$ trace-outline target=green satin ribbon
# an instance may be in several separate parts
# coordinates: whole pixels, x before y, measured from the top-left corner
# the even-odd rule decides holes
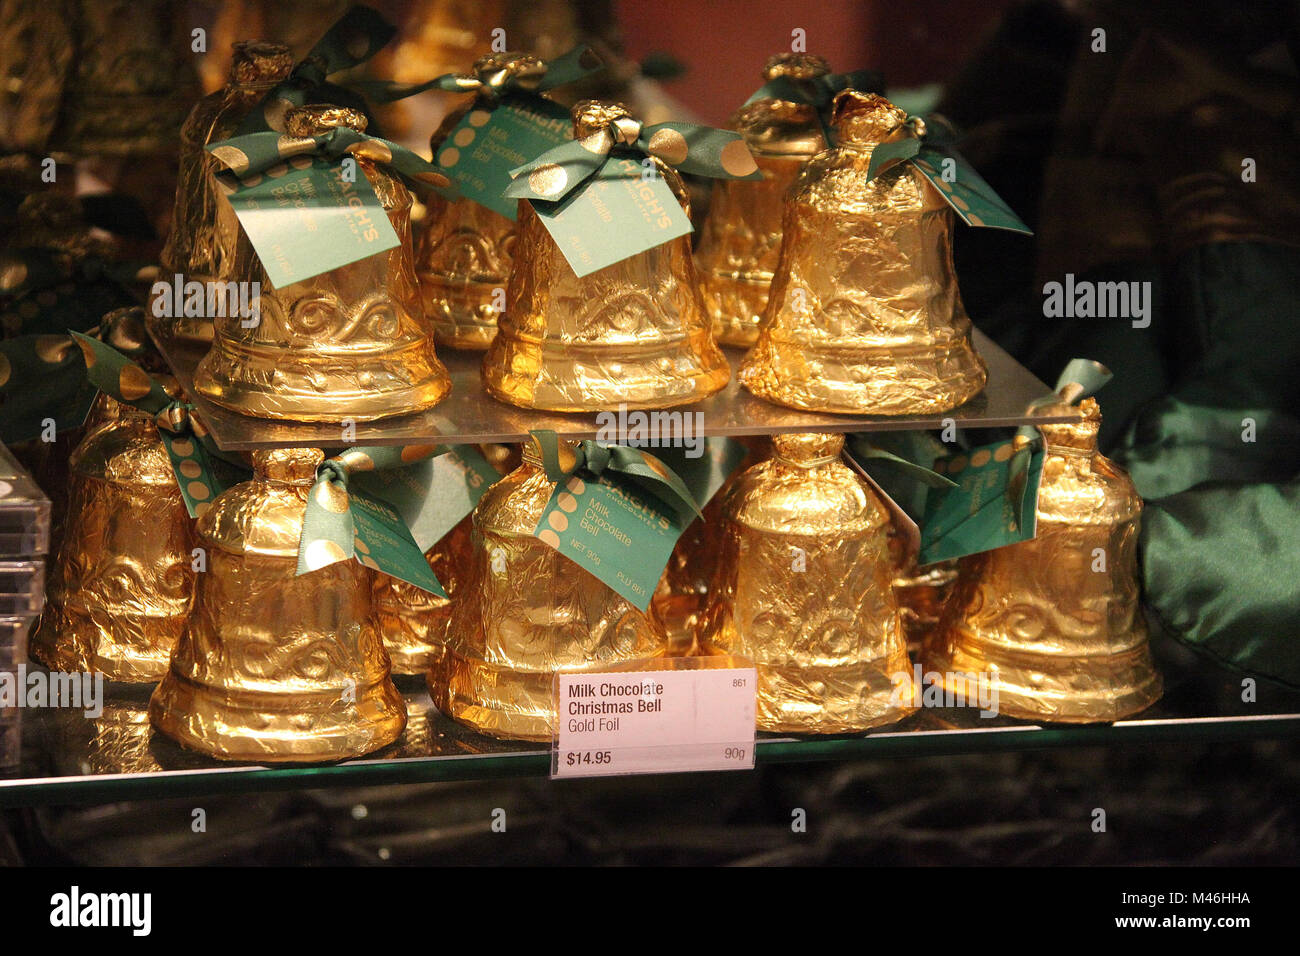
[[[511,170],[513,181],[504,193],[509,198],[554,201],[562,199],[597,173],[616,149],[653,156],[684,173],[726,179],[754,180],[763,178],[740,134],[697,124],[669,122],[646,127],[630,116],[623,115],[614,118],[603,128],[581,140],[570,141],[547,151],[532,161]],[[630,179],[639,178],[640,172],[634,169],[625,175]]]
[[[860,460],[878,460],[890,462],[909,478],[926,486],[936,488],[957,487],[957,482],[901,455],[889,451],[879,445],[870,433],[856,433],[848,436],[847,442],[851,455]]]
[[[620,445],[607,445],[591,440],[561,444],[555,431],[535,430],[530,433],[541,455],[545,473],[550,481],[560,483],[579,472],[616,481],[627,481],[661,502],[683,520],[683,526],[697,517],[702,517],[699,505],[680,477],[661,460],[636,448]]]
[[[294,67],[289,77],[271,90],[259,105],[245,119],[237,131],[237,135],[270,130],[265,117],[265,104],[276,101],[285,101],[294,106],[302,106],[315,99],[326,85],[328,76],[364,63],[395,36],[397,31],[378,11],[363,5],[354,5],[345,12],[313,47],[305,58]]]
[[[71,336],[81,348],[87,377],[91,383],[117,401],[138,409],[152,416],[173,465],[178,485],[191,517],[197,517],[215,497],[232,484],[251,474],[241,459],[221,452],[201,424],[192,416],[193,406],[170,396],[160,384],[126,356],[99,340],[73,331]],[[222,475],[214,466],[216,460],[235,471]]]
[[[547,63],[529,56],[529,68],[519,74],[502,69],[486,70],[477,74],[447,73],[424,83],[402,86],[384,81],[367,81],[352,84],[378,102],[391,102],[434,89],[446,92],[474,93],[497,99],[513,94],[539,94],[577,81],[604,69],[605,63],[592,48],[584,44]]]
[[[316,478],[308,496],[300,542],[297,573],[303,574],[326,565],[309,553],[309,549],[318,542],[325,542],[331,545],[332,564],[355,556],[355,526],[351,508],[350,477],[353,473],[385,470],[407,466],[442,454],[450,450],[445,445],[412,445],[408,446],[366,446],[350,448],[326,460],[318,467]]]
[[[877,145],[873,148],[866,179],[868,183],[881,173],[903,162],[914,159],[924,147],[946,155],[956,143],[957,137],[955,131],[946,119],[936,114],[908,116],[900,130],[904,134],[902,138]]]
[[[1094,394],[1113,377],[1108,368],[1093,360],[1076,358],[1069,361],[1057,380],[1053,395],[1032,400],[1027,407],[1027,413],[1055,405],[1075,406],[1085,398]],[[1035,446],[1043,441],[1041,434],[1034,425],[1023,425],[1017,431],[1017,439],[1023,439],[1008,465],[1008,476],[1007,494],[1017,503],[1011,519],[1015,530],[1019,530],[1019,516],[1022,511],[1027,485],[1027,473]]]
[[[209,145],[206,149],[237,176],[245,177],[264,172],[291,157],[302,155],[318,155],[337,161],[351,154],[387,165],[411,179],[446,188],[450,181],[432,164],[398,144],[345,127],[340,127],[309,137],[293,137],[271,131],[247,134]]]
[[[844,73],[831,73],[799,81],[786,76],[780,76],[766,82],[745,101],[744,106],[762,100],[776,100],[810,106],[815,109],[827,144],[834,145],[833,133],[829,121],[829,111],[835,96],[844,90],[849,89],[884,94],[884,80],[879,72],[872,70],[860,70]]]

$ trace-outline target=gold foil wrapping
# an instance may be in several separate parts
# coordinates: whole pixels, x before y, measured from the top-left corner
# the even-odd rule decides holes
[[[246,237],[240,237],[235,274],[241,279],[261,282],[260,321],[246,328],[240,315],[216,318],[213,346],[196,370],[196,391],[218,404],[253,417],[332,422],[370,420],[422,410],[439,402],[451,390],[448,373],[435,354],[432,331],[424,317],[412,257],[410,214],[413,197],[399,179],[369,159],[358,155],[357,164],[375,190],[400,241],[400,246],[279,289],[272,286]],[[309,136],[343,125],[364,132],[366,117],[352,110],[325,106],[296,107],[285,114],[289,136]]]
[[[528,202],[520,202],[514,265],[506,291],[506,312],[500,317],[498,332],[483,360],[483,381],[490,395],[522,407],[571,412],[618,408],[659,408],[694,402],[723,388],[731,375],[727,362],[714,342],[697,281],[688,236],[680,237],[578,278]],[[586,138],[628,113],[624,107],[584,100],[573,109],[575,138]],[[684,209],[689,209],[685,188],[677,172],[656,159],[656,167]]]
[[[662,653],[666,642],[657,623],[595,577],[532,535],[555,486],[547,478],[534,448],[526,444],[524,462],[485,493],[473,514],[472,553],[466,579],[453,606],[444,667],[430,674],[430,690],[441,711],[458,722],[498,737],[548,741],[556,730],[553,680],[556,673],[605,669]]]
[[[741,133],[763,175],[762,181],[722,180],[714,182],[708,216],[701,231],[696,257],[704,300],[713,324],[714,335],[720,344],[749,347],[754,344],[779,258],[785,197],[807,160],[826,146],[814,106],[765,98],[743,106],[730,118],[729,127]],[[825,60],[815,55],[788,53],[770,58],[763,73],[766,81],[784,76],[796,80],[812,79],[830,72]]]
[[[744,471],[726,497],[723,548],[700,635],[709,648],[752,659],[758,670],[757,726],[764,731],[826,734],[855,732],[901,719],[914,710],[911,670],[891,583],[894,567],[889,548],[889,513],[867,483],[841,462],[842,435],[788,434],[773,438],[774,457]]]
[[[423,674],[440,665],[445,652],[445,633],[450,618],[452,603],[459,591],[470,558],[471,518],[467,516],[426,554],[426,559],[448,596],[445,598],[384,574],[375,574],[374,599],[377,624],[391,661],[393,674]]]
[[[486,349],[496,334],[499,313],[504,306],[505,290],[511,270],[516,229],[513,221],[469,199],[449,201],[434,193],[430,196],[425,216],[416,235],[416,266],[426,314],[434,329],[438,344],[463,349]],[[458,163],[462,144],[446,142],[453,128],[469,113],[472,127],[487,123],[493,89],[486,87],[469,102],[448,115],[430,139],[430,151],[444,169]],[[540,68],[541,60],[512,53],[496,53],[477,59],[473,71],[485,84],[493,77],[520,75]]]
[[[183,629],[193,596],[195,573],[193,567],[194,527],[178,488],[172,467],[152,417],[102,395],[97,406],[99,416],[71,456],[66,521],[50,578],[45,611],[29,646],[32,656],[55,671],[101,671],[110,680],[151,682],[161,678]]]
[[[1041,426],[1046,450],[1037,507],[1036,538],[961,559],[958,582],[940,632],[927,644],[926,666],[954,685],[962,674],[989,675],[1002,713],[1025,719],[1084,723],[1117,720],[1146,708],[1160,697],[1161,681],[1150,654],[1147,630],[1140,610],[1136,552],[1142,502],[1128,476],[1096,451],[1100,414],[1096,401],[1086,398],[1080,405],[1085,417],[1078,423]]]
[[[389,677],[389,662],[372,613],[372,572],[353,560],[341,561],[305,575],[297,575],[297,554],[307,496],[324,453],[319,450],[298,448],[253,452],[254,478],[221,493],[198,521],[198,538],[207,555],[207,570],[199,577],[193,611],[167,672],[150,701],[149,714],[155,728],[186,747],[221,759],[260,762],[304,762],[337,760],[369,753],[396,741],[406,725],[406,704]]]
[[[287,77],[294,63],[288,47],[256,41],[236,42],[227,86],[199,100],[182,127],[179,172],[171,229],[161,255],[162,280],[170,284],[177,273],[182,281],[225,281],[233,278],[237,247],[242,232],[214,177],[222,166],[204,150],[207,145],[229,138],[273,86]],[[150,303],[151,330],[160,336],[210,342],[214,336],[211,316],[157,316]],[[171,311],[183,313],[178,302]]]
[[[446,632],[452,605],[464,581],[472,553],[472,515],[467,515],[426,553],[425,558],[447,594],[444,598],[384,574],[375,575],[374,599],[379,628],[395,674],[417,674],[440,673],[446,645]],[[521,460],[516,447],[503,444],[486,444],[478,447],[486,459],[502,476],[512,470]]]
[[[838,144],[810,160],[791,191],[784,215],[781,254],[756,345],[746,356],[739,377],[748,390],[778,404],[815,411],[891,415],[936,413],[957,407],[978,393],[986,383],[986,368],[970,343],[971,326],[961,301],[952,258],[953,212],[934,187],[907,162],[866,181],[873,147],[903,134],[906,114],[878,95],[846,90],[836,96],[832,121]]]

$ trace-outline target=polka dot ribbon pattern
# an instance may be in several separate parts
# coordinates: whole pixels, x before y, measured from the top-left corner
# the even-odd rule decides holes
[[[445,445],[412,445],[408,446],[374,446],[351,448],[322,462],[308,497],[299,547],[297,574],[305,574],[353,557],[363,564],[445,598],[447,594],[432,572],[402,515],[389,504],[348,485],[353,473],[405,467],[449,451]]]
[[[910,162],[917,171],[934,186],[960,219],[969,226],[997,228],[1032,235],[1031,230],[955,148],[955,134],[948,122],[941,117],[910,116],[897,131],[901,138],[874,146],[868,168],[867,183],[902,162]]]
[[[655,157],[684,173],[723,179],[753,180],[762,178],[754,159],[740,134],[697,124],[671,122],[645,127],[631,117],[621,114],[593,135],[565,143],[546,152],[531,162],[511,170],[513,181],[506,191],[507,198],[558,201],[595,176],[615,149],[628,150]],[[640,178],[640,168],[627,172],[628,178]]]
[[[203,426],[190,415],[191,407],[170,397],[162,386],[131,360],[105,343],[78,333],[71,334],[81,349],[87,377],[91,383],[116,400],[155,416],[159,436],[170,458],[180,492],[191,517],[201,517],[218,494],[249,475],[242,464],[220,456]],[[214,465],[214,457],[221,457],[226,468],[219,472]]]
[[[409,150],[391,141],[367,135],[347,127],[340,127],[318,135],[307,137],[296,137],[271,131],[247,134],[209,145],[206,150],[240,179],[244,187],[251,187],[260,184],[263,174],[274,176],[278,169],[300,157],[321,156],[338,161],[347,156],[354,156],[388,166],[411,180],[442,188],[450,187],[449,179],[433,165]]]
[[[270,130],[282,132],[284,115],[290,108],[318,100],[333,102],[338,96],[325,95],[335,91],[323,88],[329,75],[363,64],[395,36],[397,31],[378,11],[363,5],[353,5],[338,19],[303,59],[296,65],[288,78],[270,91],[259,106],[250,112],[237,131],[239,135]]]
[[[9,445],[48,435],[48,427],[52,421],[55,436],[63,430],[80,427],[84,422],[95,397],[95,388],[87,381],[81,354],[67,335],[23,335],[0,341],[0,440]]]
[[[626,481],[660,501],[687,524],[697,517],[702,517],[699,505],[679,475],[658,458],[639,449],[620,445],[606,445],[590,440],[561,443],[554,431],[535,430],[530,433],[542,460],[547,479],[560,484],[576,474],[604,478],[615,482]]]
[[[356,85],[377,102],[391,102],[434,89],[446,92],[474,93],[493,101],[509,94],[538,94],[580,80],[605,68],[604,62],[591,47],[578,46],[548,63],[534,57],[513,53],[499,53],[479,58],[472,74],[447,73],[421,84],[401,86],[387,82],[363,82]]]

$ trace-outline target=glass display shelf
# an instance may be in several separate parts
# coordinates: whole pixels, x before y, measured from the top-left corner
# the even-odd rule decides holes
[[[551,763],[549,746],[498,740],[468,730],[437,713],[420,678],[396,679],[408,702],[409,726],[397,743],[366,758],[325,765],[268,766],[227,764],[185,750],[151,729],[146,712],[152,685],[105,685],[103,714],[91,719],[78,710],[44,708],[20,710],[21,758],[19,765],[0,770],[0,806],[95,803],[233,792],[252,792],[333,786],[361,786],[547,775]],[[1116,723],[1085,725],[1038,724],[1002,716],[983,719],[973,707],[924,707],[904,721],[860,735],[812,738],[760,735],[756,749],[757,763],[830,761],[1095,746],[1169,746],[1300,736],[1300,695],[1260,680],[1254,702],[1243,701],[1242,679],[1165,641],[1159,658],[1167,687],[1163,699],[1143,713]]]
[[[704,401],[664,411],[702,414],[702,434],[723,436],[772,434],[795,431],[849,432],[895,430],[939,429],[949,417],[961,428],[986,428],[1071,421],[1075,416],[1026,411],[1031,401],[1051,395],[1051,390],[991,340],[975,330],[975,346],[988,365],[988,381],[984,391],[957,409],[942,414],[894,417],[822,414],[788,409],[753,396],[739,385],[735,375],[744,353],[738,349],[723,349],[734,373],[725,389]],[[597,439],[599,428],[595,414],[563,414],[520,409],[488,396],[479,378],[482,353],[442,349],[438,351],[451,376],[452,391],[440,404],[425,412],[356,424],[354,444],[523,442],[532,429],[549,429],[568,439]],[[339,425],[258,420],[220,408],[193,392],[193,373],[206,348],[190,343],[161,339],[157,344],[195,404],[217,443],[224,451],[291,446],[336,446],[341,444]]]

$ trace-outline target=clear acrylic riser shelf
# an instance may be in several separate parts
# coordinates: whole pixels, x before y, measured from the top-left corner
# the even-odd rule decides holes
[[[975,331],[975,346],[988,365],[988,383],[981,393],[957,409],[942,414],[894,417],[823,414],[799,411],[769,403],[742,389],[735,377],[744,351],[724,349],[734,374],[724,390],[703,401],[667,411],[700,414],[704,435],[735,436],[807,431],[842,432],[939,429],[951,418],[959,428],[985,428],[1070,421],[1072,417],[1025,411],[1033,400],[1049,396],[1051,390],[982,333]],[[453,390],[440,404],[425,412],[356,424],[354,443],[360,445],[443,443],[517,442],[526,440],[531,429],[549,429],[568,439],[596,439],[600,429],[595,414],[562,414],[520,409],[490,397],[482,386],[480,372],[482,353],[439,348],[439,357],[448,368]],[[219,445],[224,451],[293,446],[329,447],[343,444],[338,424],[316,424],[255,419],[220,408],[192,391],[194,370],[206,350],[190,343],[162,340],[158,344]]]
[[[421,678],[403,677],[396,682],[408,701],[409,724],[404,736],[391,746],[367,757],[335,764],[268,767],[225,763],[185,750],[151,729],[146,712],[152,685],[105,685],[103,714],[93,719],[74,709],[34,708],[21,711],[21,759],[17,766],[0,769],[0,806],[99,803],[233,792],[252,792],[333,786],[366,786],[507,777],[546,776],[550,767],[550,747],[489,738],[456,724],[436,712]],[[923,708],[902,722],[853,736],[798,738],[760,735],[756,750],[757,763],[835,761],[1095,746],[1119,747],[1176,746],[1300,736],[1300,695],[1259,680],[1253,702],[1242,701],[1242,680],[1169,641],[1158,638],[1154,645],[1165,680],[1165,697],[1144,713],[1111,724],[1065,725],[1021,721],[1005,716],[982,718],[974,707]]]

